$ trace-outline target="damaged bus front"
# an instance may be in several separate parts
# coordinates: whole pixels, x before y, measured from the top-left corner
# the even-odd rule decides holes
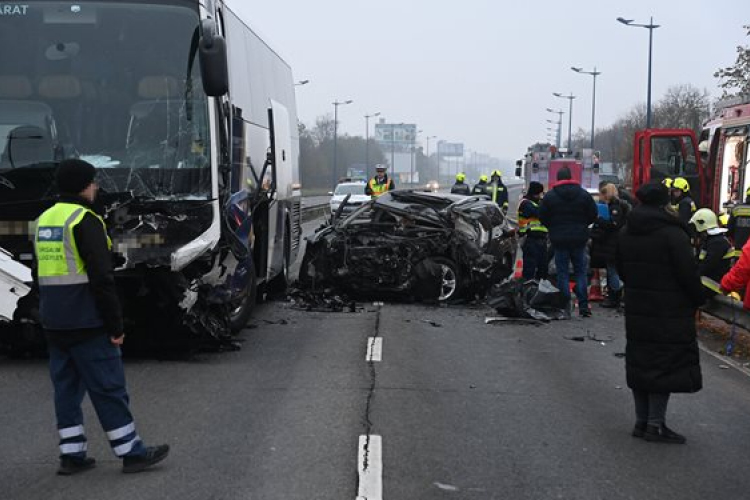
[[[98,203],[112,238],[117,282],[123,301],[128,333],[147,326],[181,332],[184,326],[202,339],[223,341],[247,322],[259,286],[285,287],[287,269],[297,250],[299,235],[298,145],[293,80],[290,67],[270,49],[224,1],[171,0],[159,1],[24,2],[17,14],[0,16],[0,44],[5,48],[0,67],[0,245],[19,263],[32,267],[34,220],[57,199],[54,172],[61,159],[80,158],[95,165],[100,192]],[[13,319],[27,334],[35,319],[36,300],[30,295],[21,301]]]

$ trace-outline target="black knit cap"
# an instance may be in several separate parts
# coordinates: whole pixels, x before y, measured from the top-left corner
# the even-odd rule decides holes
[[[655,206],[659,206],[659,207],[667,205],[670,201],[669,192],[666,186],[661,183],[649,183],[640,187],[636,193],[638,200],[645,205]]]
[[[529,187],[527,193],[530,196],[532,196],[543,193],[544,189],[543,185],[540,183],[535,181],[531,181],[529,185]]]
[[[78,159],[68,159],[62,161],[57,169],[56,176],[56,181],[60,194],[79,194],[91,184],[94,180],[96,173],[95,167],[88,162]]]

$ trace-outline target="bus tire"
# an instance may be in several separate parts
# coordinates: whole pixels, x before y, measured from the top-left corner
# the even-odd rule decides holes
[[[282,268],[279,274],[273,278],[269,285],[268,289],[271,296],[276,297],[282,296],[286,293],[289,282],[289,272],[291,256],[291,241],[289,221],[287,221],[287,224],[284,237],[283,250]]]

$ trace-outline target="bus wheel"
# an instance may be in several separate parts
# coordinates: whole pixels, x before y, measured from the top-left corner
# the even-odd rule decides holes
[[[254,264],[251,260],[248,270],[249,277],[246,290],[242,297],[233,304],[230,314],[230,322],[232,333],[238,333],[245,328],[250,318],[256,302],[257,294],[257,276]]]

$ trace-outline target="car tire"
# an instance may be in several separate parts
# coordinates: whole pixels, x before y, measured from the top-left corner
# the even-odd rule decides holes
[[[440,257],[433,259],[434,262],[441,266],[443,273],[443,282],[440,294],[438,298],[438,302],[448,302],[456,299],[460,296],[461,288],[461,279],[458,267],[454,261],[447,258]]]
[[[257,277],[254,265],[251,259],[248,272],[250,276],[245,295],[239,304],[234,308],[230,314],[230,328],[233,333],[238,333],[245,328],[251,316],[257,300]]]

